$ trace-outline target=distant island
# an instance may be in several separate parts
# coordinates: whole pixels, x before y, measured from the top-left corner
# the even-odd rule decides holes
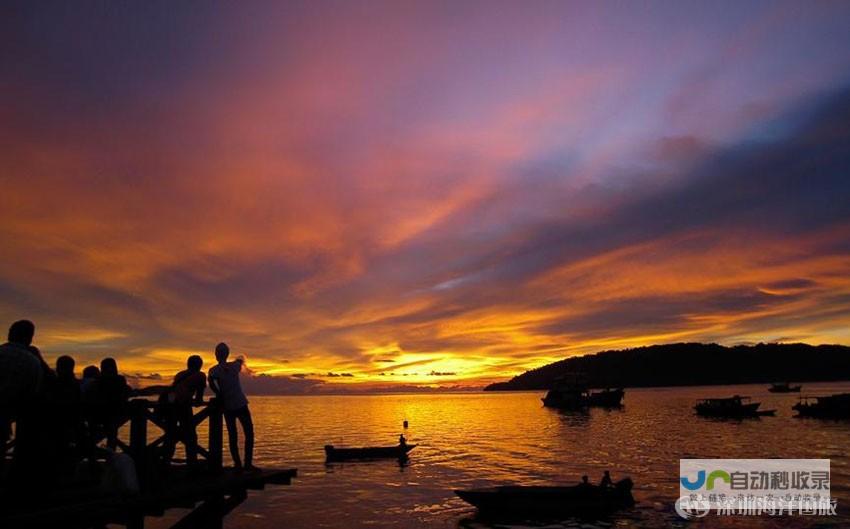
[[[804,382],[850,380],[850,347],[838,345],[779,344],[775,343],[727,347],[718,344],[688,343],[676,343],[602,352],[564,359],[526,372],[507,381],[491,384],[485,387],[485,391],[542,390],[550,388],[554,381],[560,377],[574,373],[582,373],[591,388],[618,387],[643,387],[767,383],[785,381]]]

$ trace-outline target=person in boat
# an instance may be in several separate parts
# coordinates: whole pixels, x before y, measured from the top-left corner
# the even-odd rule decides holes
[[[580,484],[578,485],[583,488],[587,488],[591,487],[591,484],[589,483],[589,479],[588,475],[582,475]]]
[[[400,434],[399,439],[399,446],[400,448],[404,448],[407,446],[407,442],[405,436],[402,434]]]
[[[245,450],[244,469],[249,470],[258,470],[252,463],[253,456],[254,434],[252,419],[248,405],[248,401],[241,387],[239,376],[245,361],[241,357],[232,362],[227,362],[230,352],[228,345],[222,342],[215,347],[215,355],[218,363],[210,369],[208,375],[210,387],[223,404],[225,421],[228,433],[228,440],[230,452],[236,469],[242,469],[242,461],[239,454],[238,437],[236,422],[238,420],[242,426],[245,442]]]
[[[604,473],[603,477],[600,482],[600,487],[602,488],[606,488],[613,487],[613,482],[610,475],[610,472],[606,470]]]
[[[160,401],[166,421],[166,439],[163,450],[163,461],[166,465],[171,462],[178,440],[183,442],[186,448],[186,463],[191,469],[197,465],[197,435],[193,413],[193,404],[201,404],[207,383],[206,375],[201,371],[204,362],[199,355],[191,355],[187,361],[187,369],[177,373],[170,389],[161,396]]]

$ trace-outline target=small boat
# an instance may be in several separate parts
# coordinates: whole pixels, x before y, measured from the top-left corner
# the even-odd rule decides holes
[[[633,506],[634,500],[631,491],[633,484],[630,478],[625,478],[608,487],[586,484],[570,486],[503,486],[453,491],[462,499],[477,508],[481,514],[533,515],[543,517],[554,515],[582,515],[608,512]]]
[[[413,444],[407,444],[383,447],[336,448],[332,445],[325,445],[326,462],[336,462],[358,460],[393,459],[397,459],[402,460],[408,458],[408,452],[418,445]]]
[[[776,393],[783,393],[800,392],[802,385],[791,386],[787,381],[786,383],[775,383],[771,385],[768,389],[769,392]]]
[[[760,403],[756,402],[750,402],[751,398],[737,395],[727,398],[719,398],[703,399],[698,401],[694,408],[697,414],[704,417],[725,418],[745,418],[765,416],[770,416],[774,415],[776,410],[759,410]]]
[[[830,396],[816,397],[803,396],[797,404],[791,408],[798,412],[797,417],[809,417],[831,419],[850,419],[850,393],[843,393]]]

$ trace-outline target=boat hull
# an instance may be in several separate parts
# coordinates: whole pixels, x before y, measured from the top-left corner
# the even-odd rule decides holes
[[[333,462],[364,460],[389,459],[406,459],[410,451],[418,445],[413,444],[403,446],[399,445],[387,447],[338,448],[331,445],[325,445],[326,461]]]
[[[631,493],[632,483],[630,479],[626,478],[607,488],[591,485],[583,485],[563,487],[509,486],[454,491],[460,498],[474,506],[483,514],[532,515],[542,517],[557,515],[578,515],[608,512],[633,506],[634,500]]]
[[[733,407],[718,407],[699,405],[694,407],[696,413],[702,417],[721,418],[747,418],[765,416],[770,416],[774,415],[776,410],[759,410],[760,403],[751,403]]]

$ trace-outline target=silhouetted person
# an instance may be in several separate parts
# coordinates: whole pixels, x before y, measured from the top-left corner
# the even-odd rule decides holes
[[[600,487],[604,488],[613,487],[613,482],[610,475],[610,472],[606,470],[604,473],[602,480],[600,482]]]
[[[84,437],[81,441],[81,452],[84,458],[88,458],[92,469],[96,468],[95,454],[96,450],[96,440],[101,431],[98,395],[98,383],[100,376],[100,369],[94,365],[90,365],[83,369],[80,389],[81,417],[85,426],[82,431]]]
[[[399,439],[399,446],[402,448],[406,447],[407,445],[406,439],[404,435],[402,434],[400,434]]]
[[[15,436],[15,450],[11,474],[12,479],[23,485],[31,485],[47,464],[40,456],[46,442],[43,413],[45,396],[46,378],[48,374],[52,375],[52,370],[44,364],[39,351],[31,344],[35,333],[35,326],[30,320],[21,320],[13,323],[9,330],[8,342],[0,347],[0,424],[0,435],[5,443],[9,436],[11,421],[16,421]]]
[[[580,486],[585,487],[590,487],[589,478],[587,475],[583,475],[581,478],[581,481]]]
[[[131,389],[127,383],[125,377],[119,374],[116,361],[112,358],[106,358],[101,361],[100,371],[101,375],[97,381],[96,392],[98,420],[104,431],[107,441],[107,446],[113,451],[117,446],[117,431],[126,418],[127,410],[127,402],[129,398]]]
[[[67,471],[73,469],[73,461],[77,453],[77,449],[82,437],[81,424],[81,399],[80,384],[75,375],[75,362],[72,357],[64,355],[58,358],[56,364],[56,379],[49,397],[49,411],[53,416],[52,427],[57,456]]]
[[[94,365],[89,365],[82,371],[82,379],[80,383],[80,388],[83,395],[89,393],[93,395],[96,387],[96,382],[100,377],[100,369]]]
[[[80,382],[80,396],[83,419],[88,423],[90,428],[94,428],[97,421],[97,413],[98,397],[97,393],[98,387],[98,381],[100,377],[100,371],[97,366],[92,365],[85,367],[82,373],[82,379]]]
[[[29,349],[35,332],[35,326],[29,319],[14,322],[9,329],[8,341],[0,347],[0,440],[4,453],[0,461],[0,467],[5,463],[5,448],[11,433],[11,422],[17,420],[15,458],[15,468],[27,463],[26,459],[33,456],[33,443],[36,433],[33,428],[37,412],[37,401],[42,388],[44,373],[38,360]]]
[[[224,409],[224,416],[228,432],[228,439],[231,456],[237,469],[242,468],[238,445],[237,420],[241,423],[245,438],[245,469],[250,470],[257,469],[252,465],[254,437],[253,425],[247,398],[242,390],[239,375],[243,365],[243,359],[238,359],[233,362],[227,362],[230,351],[226,343],[220,343],[216,346],[215,353],[218,364],[209,370],[209,385],[218,398],[222,401]]]
[[[164,408],[166,419],[166,442],[164,448],[164,462],[168,464],[173,456],[177,440],[182,441],[186,448],[186,455],[187,465],[194,467],[197,462],[197,435],[193,418],[193,403],[203,403],[203,394],[207,383],[206,376],[201,370],[203,362],[199,355],[191,355],[187,361],[187,369],[178,373],[174,379],[171,389],[164,394],[165,399]]]

